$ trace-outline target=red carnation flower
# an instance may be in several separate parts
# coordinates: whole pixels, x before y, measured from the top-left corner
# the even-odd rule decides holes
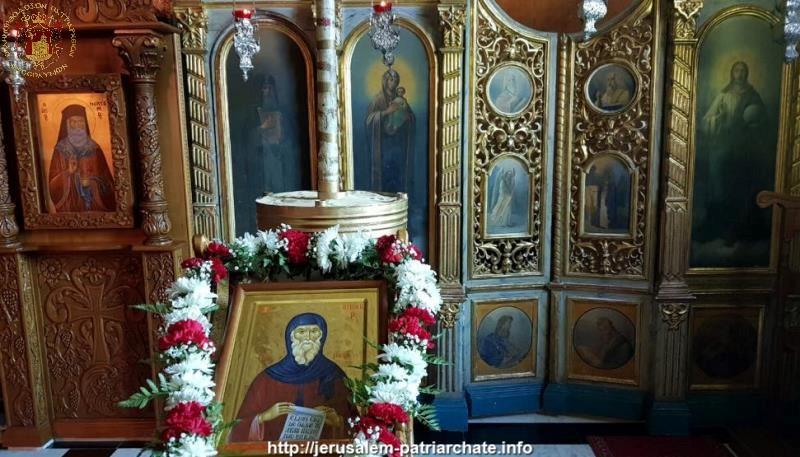
[[[176,440],[180,438],[180,436],[181,432],[175,429],[171,428],[167,428],[162,432],[162,436],[161,438],[164,443],[167,443],[170,439],[174,438]]]
[[[421,251],[416,245],[412,244],[410,244],[406,249],[409,255],[415,260],[422,260],[423,256]]]
[[[218,257],[224,260],[232,256],[232,254],[229,248],[225,245],[221,243],[217,242],[212,242],[207,246],[206,253],[206,257]]]
[[[283,240],[287,240],[287,250],[289,263],[295,265],[302,265],[308,262],[307,254],[310,235],[304,232],[296,230],[286,230],[280,233],[280,238]]]
[[[394,244],[399,239],[394,235],[384,235],[379,237],[376,243],[376,250],[380,252],[386,249]]]
[[[182,320],[170,325],[166,334],[159,339],[159,350],[164,351],[172,347],[184,344],[193,344],[202,347],[209,342],[202,325],[198,321],[192,320]]]
[[[401,446],[401,442],[399,438],[385,427],[380,430],[380,434],[378,438],[378,441],[384,444],[388,445],[392,447],[392,452],[388,455],[391,457],[401,457],[401,452],[400,450]]]
[[[409,307],[403,312],[402,316],[406,317],[419,319],[425,325],[435,325],[436,321],[435,317],[428,311],[424,309],[420,308],[413,307]]]
[[[375,403],[370,405],[367,412],[368,415],[376,418],[390,424],[393,423],[408,423],[410,419],[408,415],[401,406],[389,403]]]
[[[398,264],[403,261],[404,258],[401,250],[395,248],[395,245],[393,245],[388,248],[380,252],[380,258],[382,263]]]
[[[381,420],[368,416],[361,416],[359,420],[355,427],[356,431],[360,431],[367,434],[367,429],[373,428],[371,429],[379,428],[377,429],[385,428],[387,424]]]
[[[218,284],[223,279],[227,278],[228,272],[223,263],[219,258],[215,257],[210,259],[211,265],[211,271],[212,275],[211,279],[214,284]]]
[[[197,401],[178,403],[167,415],[165,422],[168,428],[165,432],[166,435],[169,431],[174,431],[169,433],[171,437],[176,431],[178,436],[182,433],[193,434],[205,437],[210,436],[212,432],[212,425],[204,416],[205,407]]]
[[[192,257],[187,259],[186,259],[181,263],[181,267],[185,269],[190,269],[199,268],[203,265],[204,261],[203,259],[196,257]]]
[[[429,344],[432,339],[431,333],[420,326],[418,318],[403,315],[394,319],[390,320],[388,327],[390,332],[394,333],[398,333],[409,338],[417,337],[421,341],[425,340]]]

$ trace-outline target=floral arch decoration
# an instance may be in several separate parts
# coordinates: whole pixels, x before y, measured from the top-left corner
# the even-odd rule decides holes
[[[212,355],[217,349],[210,338],[212,324],[207,316],[217,308],[217,290],[221,282],[226,281],[233,285],[243,281],[272,281],[281,276],[295,277],[317,273],[330,280],[384,279],[388,282],[391,298],[388,344],[381,345],[378,363],[367,365],[369,375],[361,379],[348,379],[352,401],[361,415],[348,420],[355,449],[369,449],[369,445],[379,444],[394,451],[387,455],[400,456],[401,441],[397,433],[415,418],[432,428],[438,429],[434,407],[419,401],[419,395],[436,393],[432,387],[421,385],[429,364],[444,364],[444,360],[431,354],[436,337],[428,330],[436,324],[442,301],[435,273],[425,262],[418,248],[392,235],[373,238],[363,232],[340,234],[337,226],[312,234],[292,229],[284,225],[279,229],[260,231],[256,235],[246,234],[230,243],[211,242],[201,257],[193,257],[183,261],[184,274],[167,290],[169,304],[136,305],[139,309],[159,315],[163,324],[159,329],[158,349],[163,368],[156,380],[147,380],[147,384],[119,405],[143,408],[156,398],[164,399],[165,426],[151,446],[155,455],[204,457],[215,455],[222,433],[230,424],[223,424],[221,404],[215,400],[214,367]]]

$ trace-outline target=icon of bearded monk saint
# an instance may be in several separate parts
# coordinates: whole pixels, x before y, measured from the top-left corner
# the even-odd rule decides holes
[[[86,109],[80,105],[73,104],[66,107],[63,111],[58,137],[49,169],[49,191],[52,202],[51,212],[63,213],[72,212],[114,211],[116,207],[113,177],[101,147],[91,137],[87,120]]]
[[[295,405],[319,410],[325,413],[325,423],[320,439],[346,438],[346,418],[357,416],[357,410],[348,402],[349,392],[344,383],[345,374],[341,368],[322,353],[327,335],[327,323],[321,315],[305,313],[296,316],[290,320],[285,330],[286,356],[257,375],[251,384],[236,417],[240,421],[233,427],[229,442],[256,441],[273,441],[279,439],[287,417]]]

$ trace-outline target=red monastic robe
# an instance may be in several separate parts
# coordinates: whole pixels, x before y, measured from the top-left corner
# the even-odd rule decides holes
[[[327,406],[333,408],[343,420],[343,427],[337,430],[327,424],[323,427],[321,439],[329,439],[346,438],[346,422],[348,418],[356,416],[357,412],[348,401],[350,392],[345,386],[342,378],[336,379],[334,383],[333,395],[327,401],[320,391],[320,381],[316,380],[302,384],[292,384],[280,382],[273,379],[262,371],[252,382],[236,417],[240,422],[233,427],[229,438],[229,442],[256,441],[273,441],[279,439],[286,420],[286,415],[280,416],[270,421],[261,424],[257,416],[279,402],[287,402],[295,404],[297,398],[303,398],[303,404],[298,406],[313,408],[317,406]]]

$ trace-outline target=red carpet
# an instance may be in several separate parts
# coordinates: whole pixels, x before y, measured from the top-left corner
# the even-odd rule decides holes
[[[683,437],[613,436],[603,437],[589,436],[588,440],[596,457],[733,457],[722,444],[708,437]]]

